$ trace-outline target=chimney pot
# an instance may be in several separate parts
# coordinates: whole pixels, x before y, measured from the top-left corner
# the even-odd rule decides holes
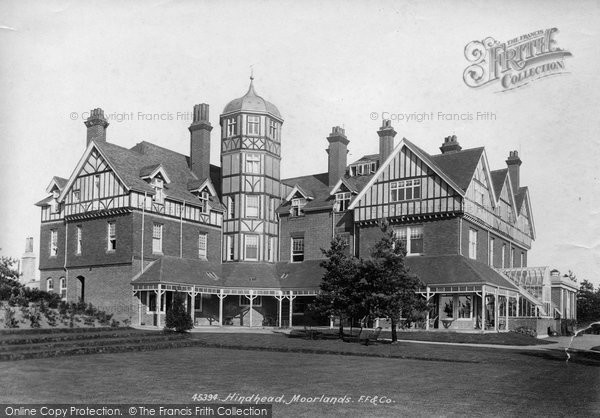
[[[444,142],[440,148],[440,150],[442,154],[446,154],[460,151],[463,149],[462,148],[459,143],[456,135],[452,135],[444,138]]]

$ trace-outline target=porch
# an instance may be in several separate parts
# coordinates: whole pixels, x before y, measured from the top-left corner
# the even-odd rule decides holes
[[[168,283],[133,283],[133,295],[137,302],[138,308],[136,325],[157,328],[164,327],[166,314],[171,307],[175,293],[185,293],[185,306],[192,319],[194,327],[242,327],[251,328],[274,327],[278,328],[291,327],[297,323],[301,325],[306,322],[306,307],[317,294],[317,290],[305,289],[286,290],[272,289],[234,288],[224,288]]]

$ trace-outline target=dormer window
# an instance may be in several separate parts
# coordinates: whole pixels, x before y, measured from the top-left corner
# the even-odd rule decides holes
[[[59,195],[59,191],[56,189],[55,188],[52,192],[52,199],[50,204],[52,213],[58,213],[60,210],[60,206],[58,200]]]
[[[198,196],[200,200],[200,204],[201,212],[205,214],[209,212],[209,204],[208,206],[209,198],[209,193],[206,191],[202,191]]]
[[[336,199],[334,210],[338,212],[342,212],[346,211],[350,202],[351,197],[351,193],[349,192],[341,192],[335,194],[335,201]]]
[[[153,199],[156,203],[163,204],[164,202],[164,183],[163,179],[156,177],[152,179],[151,184],[155,192]]]
[[[376,172],[377,168],[377,163],[375,162],[366,162],[368,163],[363,163],[354,165],[350,167],[350,173],[349,171],[350,176],[353,176],[368,175]]]
[[[228,137],[235,136],[237,133],[237,122],[236,118],[231,118],[226,120],[226,136]]]
[[[296,198],[292,199],[291,204],[292,204],[290,214],[291,212],[291,216],[303,216],[304,214],[303,207],[307,204],[306,199],[302,198]]]

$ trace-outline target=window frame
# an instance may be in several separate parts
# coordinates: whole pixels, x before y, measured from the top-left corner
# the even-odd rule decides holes
[[[154,222],[152,226],[152,254],[162,254],[163,245],[163,224],[158,223]],[[158,234],[156,233],[158,230]]]
[[[66,279],[64,276],[59,278],[59,294],[61,298],[66,300],[67,296],[67,284]]]
[[[419,200],[422,199],[422,195],[421,191],[422,185],[421,178],[415,178],[411,179],[407,179],[390,182],[390,203]],[[407,195],[409,190],[410,190],[411,197],[407,199]]]
[[[158,177],[154,177],[151,181],[151,185],[155,192],[154,196],[152,198],[153,201],[158,204],[164,204],[165,197],[164,190],[164,181],[163,179]]]
[[[469,228],[468,247],[469,258],[472,259],[476,260],[477,259],[478,235],[478,230],[477,230],[473,228]]]
[[[210,195],[207,191],[203,191],[198,194],[198,198],[200,202],[200,213],[203,214],[208,214],[209,212],[209,203]]]
[[[488,252],[489,261],[489,265],[492,267],[494,267],[494,256],[495,238],[490,236]]]
[[[235,117],[231,117],[233,118],[228,118],[226,121],[226,137],[228,138],[237,135],[237,118]]]
[[[290,261],[293,263],[303,262],[305,259],[305,240],[304,236],[292,236],[290,242]],[[301,243],[301,249],[296,249],[296,242]]]
[[[249,261],[258,261],[259,259],[259,236],[255,234],[244,234],[244,260]],[[255,240],[256,244],[256,257],[251,259],[248,255],[248,250],[250,242],[249,241],[251,240]]]
[[[405,242],[406,256],[413,256],[420,255],[424,254],[424,228],[423,224],[417,224],[413,225],[409,225],[397,226],[393,227],[394,232],[394,236],[401,241]],[[412,252],[413,240],[416,241],[421,240],[421,252]],[[420,232],[420,238],[415,234],[416,230]],[[406,238],[402,238],[404,235]]]
[[[246,153],[245,156],[245,174],[261,174],[261,159],[260,154],[252,153]]]
[[[58,253],[58,230],[56,229],[51,229],[50,232],[50,257],[57,257]]]
[[[206,259],[207,257],[208,238],[208,234],[205,232],[199,232],[198,237],[198,257],[202,259]]]
[[[252,195],[246,195],[245,200],[245,217],[248,218],[259,218],[260,216],[260,195],[254,194]],[[256,206],[250,205],[251,200],[256,202]],[[254,215],[254,211],[255,209],[256,213]]]
[[[347,210],[350,203],[351,197],[351,192],[339,192],[335,194],[336,211],[339,212],[344,212]]]
[[[52,277],[46,279],[46,290],[49,292],[54,292],[54,281]]]
[[[278,125],[276,121],[272,119],[269,119],[269,137],[273,140],[277,141],[278,139]]]
[[[247,116],[246,127],[246,131],[247,135],[260,135],[260,116],[254,115],[249,115]]]
[[[81,255],[82,253],[82,225],[77,225],[76,228],[76,250],[75,254],[77,255]]]
[[[107,224],[107,252],[112,252],[116,251],[117,247],[116,221],[115,223],[114,219],[113,221],[108,221]],[[112,228],[112,235],[111,232],[111,226]]]
[[[305,198],[292,198],[291,200],[291,204],[290,215],[294,217],[304,216],[304,212],[303,209],[307,202]]]

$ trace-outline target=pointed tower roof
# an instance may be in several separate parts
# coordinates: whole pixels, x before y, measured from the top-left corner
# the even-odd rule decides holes
[[[223,114],[227,114],[237,112],[256,112],[267,113],[279,119],[282,119],[279,111],[275,105],[265,100],[255,92],[253,82],[254,77],[251,74],[249,88],[247,92],[244,96],[233,100],[228,103],[223,110]]]

